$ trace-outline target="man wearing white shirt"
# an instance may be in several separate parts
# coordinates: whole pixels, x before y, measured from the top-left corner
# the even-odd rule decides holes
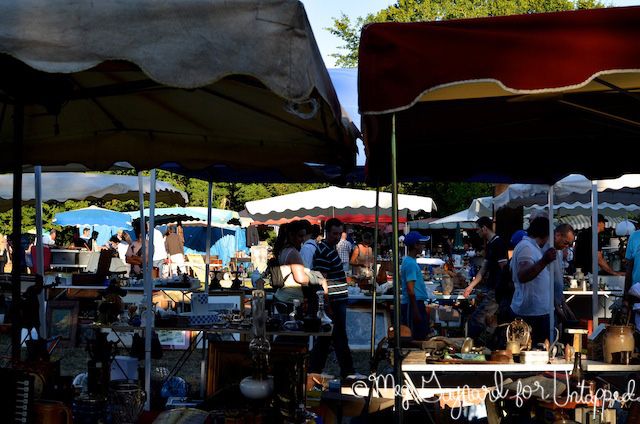
[[[550,297],[554,293],[549,291],[552,275],[547,265],[556,260],[557,254],[555,248],[549,248],[543,252],[543,248],[549,240],[549,220],[543,216],[532,220],[528,230],[528,235],[523,238],[514,249],[512,260],[512,277],[514,282],[515,290],[511,304],[513,318],[520,317],[531,326],[531,335],[533,344],[542,343],[548,337],[550,320],[549,311]]]
[[[156,228],[154,228],[153,245],[154,250],[153,253],[153,268],[157,269],[160,276],[165,277],[168,276],[164,266],[167,257],[167,252],[165,246],[163,234]],[[147,232],[148,230],[148,221],[147,223]]]

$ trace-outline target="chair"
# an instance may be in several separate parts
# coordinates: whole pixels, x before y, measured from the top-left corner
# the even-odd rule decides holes
[[[43,248],[44,269],[45,271],[50,269],[51,260],[52,256],[51,249],[47,244]],[[32,258],[33,265],[30,269],[33,274],[41,274],[37,268],[37,246],[33,245],[30,250]]]

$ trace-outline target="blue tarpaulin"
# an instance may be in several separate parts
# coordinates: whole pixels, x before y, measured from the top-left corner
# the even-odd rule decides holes
[[[230,258],[234,257],[236,251],[242,250],[249,254],[249,250],[246,246],[246,230],[238,226],[226,228],[212,227],[212,233],[210,254],[218,256],[222,261],[225,267],[229,262]],[[185,241],[185,254],[206,254],[206,226],[185,226],[183,229]],[[164,235],[166,232],[166,226],[157,226],[156,228]],[[128,231],[133,240],[135,240],[135,236],[132,231]],[[102,232],[98,238],[99,244],[102,237]],[[105,239],[105,244],[108,239],[110,236]]]

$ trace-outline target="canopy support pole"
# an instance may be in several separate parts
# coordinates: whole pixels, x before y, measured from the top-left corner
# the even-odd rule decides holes
[[[598,198],[597,181],[592,181],[591,195],[592,203],[592,253],[592,311],[593,327],[594,331],[598,324],[598,312],[599,308],[598,295],[598,276],[599,272],[598,259]]]
[[[205,258],[205,280],[204,293],[208,295],[209,293],[210,271],[210,256],[212,233],[211,223],[212,219],[212,196],[213,182],[209,180],[208,184],[207,207],[207,217],[206,238],[205,249],[206,247]],[[206,352],[207,340],[205,336],[202,342],[203,344],[202,355],[200,363],[200,397],[204,400],[205,393],[207,361]]]
[[[585,106],[564,100],[557,101],[561,104],[569,106],[579,110],[599,116],[628,125],[635,127],[640,127],[640,122],[632,120],[622,117],[605,112]]]
[[[150,408],[151,389],[150,385],[151,381],[151,344],[153,333],[155,315],[152,309],[153,307],[153,278],[152,274],[153,270],[155,216],[156,188],[156,170],[152,169],[150,173],[149,208],[149,228],[148,235],[149,239],[148,252],[148,266],[146,271],[144,288],[146,301],[146,312],[147,316],[145,322],[146,326],[145,331],[145,388],[147,395],[147,402]]]
[[[379,210],[379,199],[380,187],[378,183],[376,186],[375,221],[374,234],[373,259],[373,277],[371,289],[372,301],[372,312],[371,335],[370,354],[370,358],[373,362],[376,348],[375,338],[376,340],[376,324],[377,302],[376,298],[377,294],[376,288],[377,284],[377,270],[378,240]]]
[[[12,295],[11,310],[12,324],[11,339],[12,343],[11,356],[13,362],[20,361],[21,357],[21,329],[22,325],[20,315],[21,293],[21,272],[23,265],[23,261],[21,239],[22,215],[22,156],[24,124],[24,104],[18,100],[14,106],[13,124],[14,126],[14,143],[15,151],[13,179],[13,208],[12,221],[13,225],[12,244],[13,249],[11,278],[12,286]]]
[[[147,247],[145,218],[144,213],[144,177],[142,172],[138,172],[139,194],[140,220],[140,234],[141,248],[143,260],[142,263],[143,271],[144,295],[147,296],[147,287],[150,281],[151,276],[149,258],[150,258],[149,253],[146,248]],[[145,410],[150,411],[150,361],[147,360],[146,351],[146,340],[150,338],[151,334],[147,330],[145,320],[145,373],[144,377],[145,383],[145,390],[147,394],[147,398],[145,402]],[[145,317],[140,309],[141,319],[145,319]]]
[[[396,387],[403,387],[402,378],[402,356],[400,343],[401,341],[400,332],[401,334],[400,289],[401,285],[399,267],[399,239],[398,216],[398,187],[396,161],[396,146],[395,123],[395,113],[392,118],[391,147],[391,172],[392,194],[393,248],[393,259],[394,297],[394,369]],[[394,422],[403,423],[403,417],[402,396],[394,396],[395,416]]]
[[[36,265],[39,273],[42,277],[43,284],[45,283],[44,256],[43,228],[42,209],[42,171],[41,166],[35,166],[34,171],[35,205],[36,237],[37,243],[36,245],[37,261]],[[46,313],[45,290],[42,290],[39,295],[39,310],[40,326],[38,336],[43,339],[47,339],[46,328]]]
[[[555,277],[554,266],[558,266],[552,262],[548,266],[549,274],[551,278],[549,279],[550,283],[549,294],[550,292],[549,317],[549,341],[552,342],[555,340],[555,296]],[[548,199],[549,239],[549,246],[554,248],[554,238],[555,240],[553,217],[554,219],[554,186],[550,184],[548,194]]]
[[[212,232],[211,228],[212,214],[212,192],[213,184],[210,180],[208,183],[207,208],[207,221],[206,234],[206,238],[205,267],[205,277],[204,292],[208,294],[209,290],[210,274],[210,255]]]
[[[593,80],[618,92],[627,95],[637,101],[640,101],[640,96],[637,94],[626,89],[624,89],[601,78],[597,77]]]

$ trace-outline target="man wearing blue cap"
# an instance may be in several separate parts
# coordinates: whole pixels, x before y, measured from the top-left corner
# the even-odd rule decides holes
[[[424,236],[416,231],[412,231],[405,235],[404,243],[407,248],[407,255],[403,258],[400,270],[400,278],[402,286],[401,311],[402,315],[402,323],[409,326],[412,332],[412,338],[415,340],[425,340],[429,332],[429,320],[427,315],[425,303],[430,297],[430,293],[425,284],[421,270],[416,260],[417,255],[424,249],[424,243],[429,240],[429,236]]]

